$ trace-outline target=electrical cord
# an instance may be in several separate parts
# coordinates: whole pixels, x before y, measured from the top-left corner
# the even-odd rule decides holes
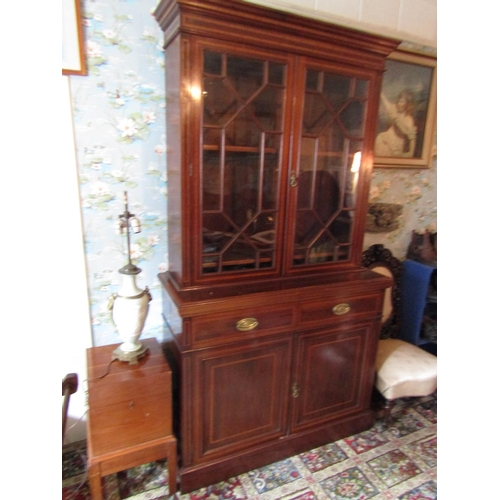
[[[116,358],[112,360],[108,365],[106,372],[102,375],[101,376],[90,379],[85,380],[86,382],[90,382],[99,380],[103,378],[109,374],[111,366],[114,362],[118,360],[117,358]]]

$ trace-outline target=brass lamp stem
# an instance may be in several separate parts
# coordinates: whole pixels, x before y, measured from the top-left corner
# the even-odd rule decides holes
[[[130,243],[130,226],[129,222],[132,217],[134,217],[134,214],[131,214],[128,210],[128,198],[127,191],[124,191],[124,201],[125,209],[124,213],[119,216],[121,220],[123,220],[126,228],[127,246],[128,264],[120,269],[119,270],[120,273],[130,275],[139,274],[142,270],[136,266],[132,262],[131,258]]]

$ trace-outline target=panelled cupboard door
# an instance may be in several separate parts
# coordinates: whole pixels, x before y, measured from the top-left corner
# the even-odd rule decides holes
[[[371,325],[362,325],[348,329],[338,329],[304,334],[299,336],[297,356],[294,372],[292,388],[292,432],[323,423],[363,409],[363,405],[370,404],[366,401],[367,389],[363,381],[366,376],[364,370],[366,359],[370,352]]]
[[[286,411],[289,399],[289,376],[291,364],[292,338],[268,342],[257,341],[250,343],[238,344],[230,347],[199,351],[194,354],[194,389],[195,393],[193,415],[195,461],[201,461],[219,456],[223,457],[242,449],[279,438],[285,435],[287,418]]]
[[[193,177],[193,200],[200,196],[199,211],[195,218],[199,224],[195,233],[200,236],[193,239],[195,260],[200,263],[197,270],[198,279],[216,279],[228,273],[255,272],[276,275],[280,269],[283,244],[286,171],[288,167],[294,58],[285,54],[279,54],[245,46],[195,40],[194,45],[197,60],[192,69],[192,88],[196,98],[193,110],[195,136],[200,137],[199,143],[193,140],[194,165],[199,164],[199,178]]]

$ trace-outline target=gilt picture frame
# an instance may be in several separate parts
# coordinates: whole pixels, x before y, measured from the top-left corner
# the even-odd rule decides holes
[[[437,62],[435,57],[397,50],[387,58],[384,72],[377,120],[374,150],[374,167],[413,168],[429,168],[432,157],[436,119],[436,96]]]
[[[87,71],[85,57],[82,18],[80,0],[62,0],[62,75],[86,75]]]

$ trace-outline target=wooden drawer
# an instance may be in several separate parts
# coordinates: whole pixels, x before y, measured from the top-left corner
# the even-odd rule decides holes
[[[143,370],[142,376],[123,376],[123,374],[113,374],[107,375],[108,380],[102,379],[89,382],[89,387],[91,390],[88,395],[89,405],[95,408],[102,407],[129,400],[131,394],[149,394],[158,398],[164,398],[169,401],[171,397],[171,372],[157,368],[155,369]]]
[[[171,370],[156,339],[145,339],[140,342],[149,348],[146,354],[136,365],[116,360],[112,361],[112,353],[118,345],[87,349],[88,400],[90,408],[99,408],[129,400],[131,394],[148,394],[155,397],[170,400],[171,396]]]
[[[306,326],[310,327],[316,324],[320,325],[344,321],[348,321],[362,315],[379,313],[381,305],[381,297],[377,294],[372,295],[348,297],[343,297],[300,304],[300,313],[299,322],[300,326]]]
[[[138,446],[144,443],[167,436],[172,434],[172,423],[170,399],[155,395],[139,396],[148,392],[132,391],[127,400],[102,407],[89,407],[89,430],[92,443],[92,454],[94,458],[134,446]]]
[[[293,305],[285,305],[281,307],[271,307],[249,308],[231,311],[224,313],[199,316],[192,319],[193,345],[199,347],[204,344],[209,345],[216,345],[230,341],[244,340],[248,336],[261,336],[286,330],[294,324]]]

